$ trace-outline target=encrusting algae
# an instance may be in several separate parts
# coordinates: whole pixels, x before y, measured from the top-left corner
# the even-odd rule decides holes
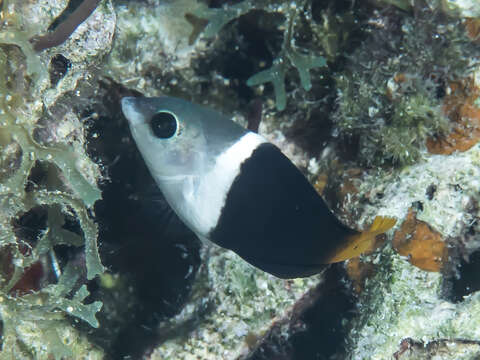
[[[466,151],[476,144],[480,139],[480,105],[479,100],[480,91],[472,78],[467,79],[449,84],[447,91],[447,95],[444,100],[443,111],[448,117],[453,124],[453,128],[451,132],[435,138],[428,138],[426,144],[428,151],[433,154],[443,154],[447,155],[451,154],[455,151]]]
[[[447,245],[443,237],[424,222],[417,220],[414,210],[409,210],[408,215],[400,227],[395,233],[392,245],[395,250],[401,255],[406,257],[411,264],[423,270],[440,272],[444,264],[447,260]]]

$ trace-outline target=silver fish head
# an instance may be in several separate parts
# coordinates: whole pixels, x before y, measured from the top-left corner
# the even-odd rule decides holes
[[[126,97],[122,99],[122,110],[128,121],[133,138],[156,182],[166,181],[178,178],[199,175],[204,171],[207,148],[202,124],[191,104],[183,100],[169,97],[145,98]]]
[[[235,154],[228,153],[227,158],[220,156],[248,132],[222,114],[184,100],[170,97],[146,98],[127,97],[122,99],[122,110],[129,123],[133,138],[153,177],[170,205],[184,223],[200,236],[205,236],[217,220],[225,194],[225,188],[238,169],[236,161],[231,161]]]

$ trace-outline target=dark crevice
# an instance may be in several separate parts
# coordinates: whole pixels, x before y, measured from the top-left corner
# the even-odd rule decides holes
[[[311,290],[300,299],[295,305],[291,315],[286,319],[276,322],[247,360],[262,360],[279,359],[283,360],[304,359],[319,359],[344,358],[345,352],[344,345],[348,330],[344,325],[345,320],[350,320],[354,317],[355,300],[350,288],[344,280],[345,274],[344,267],[340,264],[331,266],[324,274],[325,280],[316,288]]]
[[[101,184],[102,200],[95,203],[95,213],[99,228],[99,245],[103,264],[109,269],[114,285],[106,287],[99,283],[90,283],[89,288],[92,294],[89,300],[100,300],[105,305],[97,317],[101,325],[97,330],[93,331],[91,340],[105,349],[107,359],[140,358],[151,350],[159,341],[158,324],[179,312],[188,298],[200,261],[198,241],[192,232],[183,225],[167,204],[149,173],[131,137],[126,120],[121,113],[119,101],[124,95],[139,96],[137,92],[132,92],[109,79],[103,79],[99,91],[101,102],[94,104],[82,114],[82,118],[89,118],[94,111],[98,115],[88,124],[87,137],[87,154],[102,165],[103,172],[109,180]]]
[[[447,299],[456,303],[463,301],[464,297],[477,291],[480,290],[480,278],[478,275],[480,272],[480,251],[477,251],[470,255],[467,262],[465,259],[461,259],[455,273],[447,277],[447,282],[449,282],[450,291]]]
[[[49,69],[50,81],[51,86],[53,87],[57,85],[59,81],[63,78],[71,67],[71,61],[62,55],[61,54],[57,54],[51,58]]]
[[[43,206],[37,206],[20,215],[19,217],[12,220],[12,224],[15,234],[20,241],[28,243],[32,247],[35,245],[39,238],[40,234],[46,230],[47,226],[47,208]]]

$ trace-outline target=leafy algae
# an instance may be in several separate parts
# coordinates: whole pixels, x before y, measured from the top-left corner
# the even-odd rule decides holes
[[[102,196],[95,182],[101,177],[98,169],[85,154],[82,135],[75,138],[62,138],[59,126],[47,129],[55,135],[56,141],[41,143],[35,136],[41,118],[49,115],[43,101],[49,87],[47,66],[44,59],[35,53],[29,40],[37,28],[26,23],[23,4],[3,0],[1,11],[0,34],[0,150],[2,155],[0,161],[0,322],[0,359],[32,358],[39,359],[49,358],[52,354],[56,359],[76,357],[91,348],[84,336],[72,328],[66,316],[82,320],[94,327],[99,326],[95,316],[102,306],[101,302],[84,303],[89,293],[83,282],[83,273],[86,266],[86,278],[91,279],[104,271],[98,252],[97,243],[98,228],[91,216],[92,205]],[[84,255],[60,262],[56,259],[55,250],[57,246],[83,249]],[[40,220],[29,223],[27,219],[40,213]],[[79,229],[65,224],[73,218]],[[54,274],[58,279],[52,281],[47,278]]]

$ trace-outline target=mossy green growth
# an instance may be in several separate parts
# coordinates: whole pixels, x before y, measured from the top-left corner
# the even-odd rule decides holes
[[[415,14],[392,9],[392,13],[374,20],[384,24],[381,28],[371,30],[370,35],[351,56],[345,70],[337,75],[336,80],[338,96],[338,107],[332,118],[335,124],[335,134],[341,139],[353,139],[358,142],[357,161],[366,166],[387,164],[401,166],[413,163],[419,159],[425,148],[425,141],[429,136],[446,133],[450,128],[450,123],[442,111],[443,99],[451,82],[467,78],[472,72],[472,65],[479,62],[480,51],[466,36],[464,27],[459,19],[450,17],[425,5],[424,9],[419,6]]]
[[[404,165],[413,163],[420,158],[424,143],[427,137],[446,132],[450,127],[449,119],[442,113],[440,100],[436,99],[421,83],[422,79],[411,82],[416,86],[414,91],[404,93],[395,99],[389,97],[389,89],[387,83],[380,85],[374,75],[369,83],[360,74],[352,74],[350,78],[338,77],[337,82],[340,100],[338,109],[334,116],[335,121],[342,136],[358,136],[358,160],[365,165],[384,164]]]

